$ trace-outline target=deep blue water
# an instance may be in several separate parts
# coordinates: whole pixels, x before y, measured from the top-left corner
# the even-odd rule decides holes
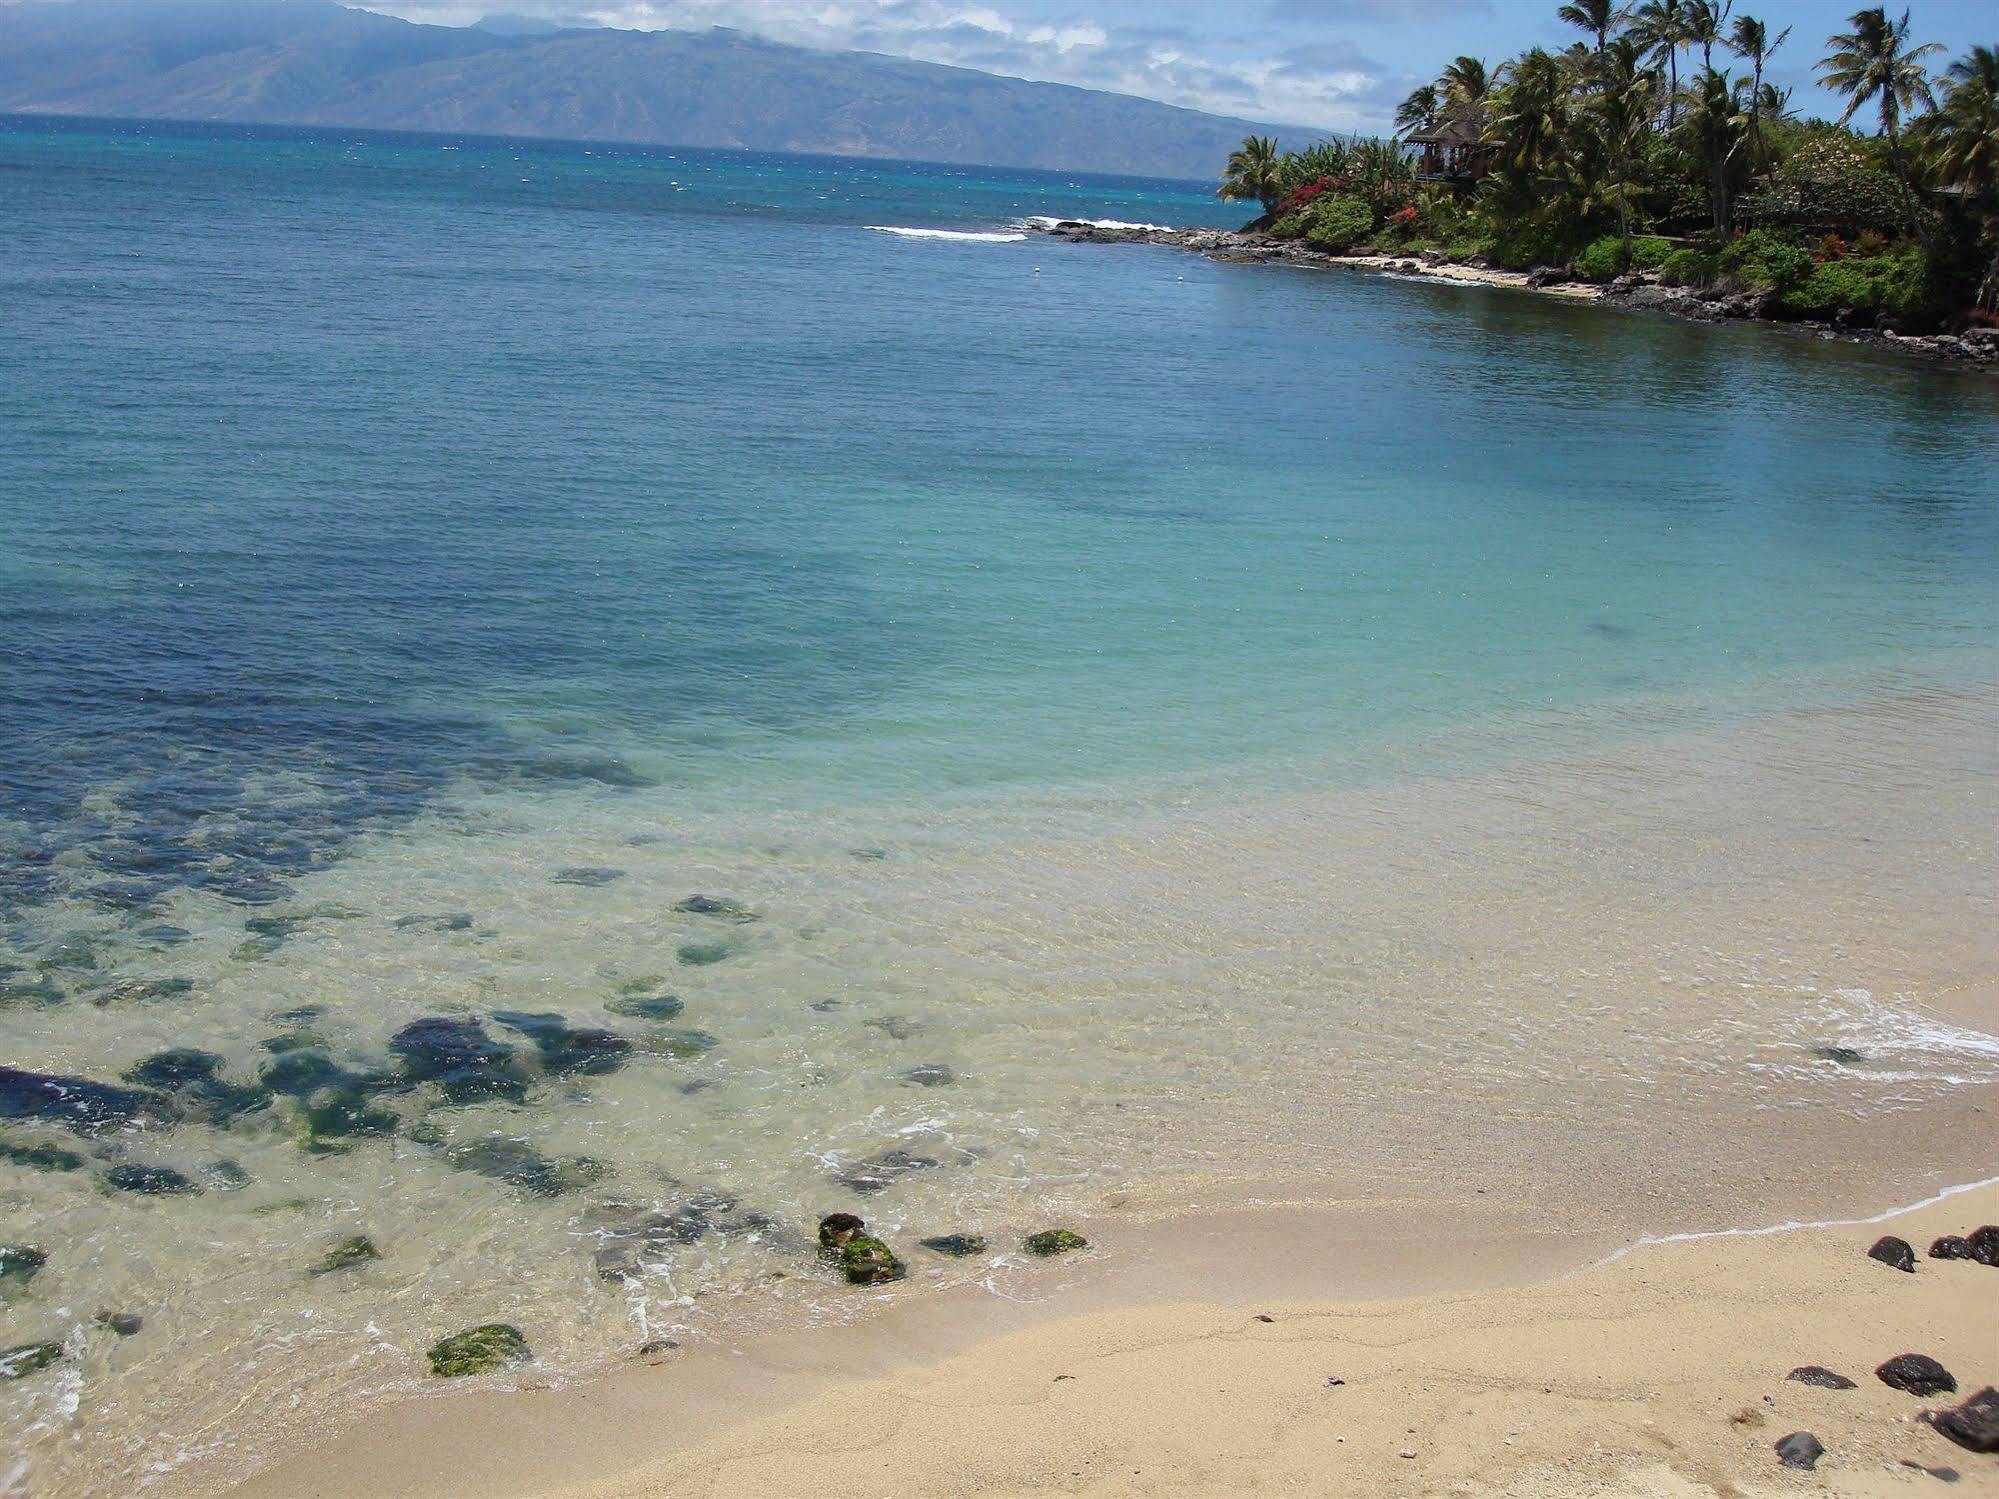
[[[893,237],[868,225],[1002,233],[1026,214],[1226,223],[1234,214],[1192,186],[703,152],[12,119],[0,132],[0,827],[9,844],[0,893],[15,906],[67,891],[137,914],[182,883],[256,902],[458,783],[568,781],[802,800],[1123,777],[1298,753],[1333,757],[1540,710],[1579,714],[1659,695],[1690,710],[1827,677],[1981,670],[1992,641],[1999,541],[1999,397],[1990,381],[1765,331],[1690,327],[1476,290],[1215,264],[1168,251]]]

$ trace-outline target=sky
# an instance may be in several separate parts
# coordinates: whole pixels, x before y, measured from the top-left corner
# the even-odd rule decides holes
[[[462,25],[492,12],[647,29],[728,26],[794,44],[881,52],[1021,77],[1131,93],[1219,113],[1344,131],[1388,131],[1396,102],[1461,52],[1495,63],[1534,43],[1560,47],[1580,35],[1555,19],[1559,0],[484,0],[347,0],[413,20]],[[1766,21],[1772,33],[1793,28],[1766,75],[1796,90],[1793,105],[1805,114],[1837,115],[1841,106],[1816,86],[1812,70],[1828,35],[1842,29],[1859,0],[1736,0],[1736,6]],[[1999,45],[1999,0],[1908,0],[1917,37],[1942,43],[1953,58],[1975,42]]]

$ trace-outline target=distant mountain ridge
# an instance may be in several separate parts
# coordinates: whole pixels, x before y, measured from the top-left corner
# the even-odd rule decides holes
[[[422,25],[321,0],[198,0],[165,8],[135,0],[33,0],[0,7],[0,111],[367,128],[606,140],[1210,179],[1245,133],[1276,131],[1299,142],[1322,133],[1217,116],[1126,95],[1021,80],[876,54],[816,51],[719,29],[703,33],[554,27],[505,16],[472,28]]]

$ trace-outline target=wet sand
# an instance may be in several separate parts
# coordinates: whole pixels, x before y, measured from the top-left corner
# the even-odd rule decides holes
[[[1871,1371],[1897,1353],[1927,1352],[1955,1373],[1963,1396],[1999,1379],[1999,1269],[1923,1259],[1909,1276],[1867,1260],[1866,1246],[1890,1231],[1917,1244],[1999,1219],[1999,1186],[1987,1183],[1875,1223],[1717,1236],[1613,1250],[1517,1209],[1406,1203],[1328,1210],[1253,1209],[1113,1233],[1082,1258],[1049,1266],[1031,1302],[965,1292],[741,1351],[682,1350],[661,1366],[566,1390],[477,1393],[409,1404],[321,1446],[300,1449],[236,1493],[246,1496],[471,1494],[559,1496],[854,1494],[889,1495],[1328,1493],[1676,1496],[1797,1492],[1867,1495],[1945,1491],[1931,1469],[1955,1469],[1954,1494],[1999,1494],[1999,1457],[1963,1451],[1914,1417],[1950,1399],[1924,1400],[1885,1387]],[[1782,1469],[1772,1445],[1803,1428],[1828,1449],[1814,1476]],[[1825,1365],[1857,1381],[1852,1391],[1814,1389],[1783,1377],[1801,1364]]]

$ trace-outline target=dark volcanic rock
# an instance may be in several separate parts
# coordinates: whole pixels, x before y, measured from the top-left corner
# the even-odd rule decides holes
[[[62,1355],[62,1345],[56,1341],[15,1346],[0,1351],[0,1381],[17,1380],[49,1367],[59,1361]]]
[[[266,1095],[258,1089],[231,1084],[217,1075],[223,1059],[212,1053],[189,1048],[177,1048],[157,1053],[125,1070],[122,1076],[128,1082],[139,1084],[173,1095],[183,1116],[218,1125],[267,1104]]]
[[[752,922],[760,919],[760,912],[732,899],[696,894],[685,898],[674,905],[673,910],[680,913],[715,917],[739,923]]]
[[[328,1251],[310,1271],[316,1276],[338,1272],[380,1258],[379,1252],[366,1235],[353,1235],[343,1240]]]
[[[1999,1225],[1985,1225],[1974,1230],[1966,1237],[1972,1251],[1972,1258],[1979,1263],[1988,1266],[1999,1266]]]
[[[985,1237],[978,1235],[952,1234],[926,1238],[919,1240],[920,1245],[937,1253],[956,1258],[969,1257],[984,1253],[989,1245]]]
[[[1999,1391],[1989,1385],[1955,1407],[1934,1414],[1930,1423],[1950,1440],[1973,1452],[1988,1453],[1999,1452]]]
[[[202,1190],[200,1186],[179,1171],[169,1167],[137,1164],[124,1164],[113,1167],[105,1173],[105,1182],[118,1190],[141,1195],[195,1195]]]
[[[1835,1390],[1850,1390],[1858,1387],[1854,1381],[1822,1366],[1807,1365],[1795,1368],[1785,1377],[1789,1380],[1820,1388]]]
[[[23,1244],[0,1245],[0,1289],[10,1286],[24,1286],[42,1270],[48,1261],[46,1252],[37,1247]]]
[[[835,1178],[838,1183],[859,1194],[868,1195],[881,1191],[905,1175],[938,1167],[940,1163],[936,1158],[918,1155],[897,1147],[850,1167]]]
[[[1941,1260],[1971,1260],[1975,1258],[1973,1249],[1968,1239],[1958,1236],[1942,1236],[1933,1241],[1927,1252],[1929,1258]]]
[[[108,1128],[170,1122],[175,1112],[170,1100],[161,1094],[110,1085],[83,1078],[42,1074],[0,1065],[0,1118],[34,1120],[62,1125],[79,1134],[92,1135]]]
[[[121,1338],[136,1335],[144,1326],[143,1318],[135,1313],[100,1310],[93,1319],[97,1324],[105,1327]]]
[[[602,887],[625,876],[626,871],[613,868],[587,866],[565,868],[557,871],[552,877],[554,882],[589,887]]]
[[[1904,1354],[1888,1360],[1876,1369],[1876,1373],[1883,1383],[1915,1395],[1925,1397],[1943,1393],[1954,1393],[1958,1387],[1955,1379],[1936,1359],[1920,1354]]]
[[[553,1159],[545,1156],[521,1140],[493,1137],[451,1147],[444,1154],[454,1168],[499,1180],[531,1196],[552,1197],[593,1186],[608,1174],[608,1168],[587,1157]]]
[[[1858,1065],[1866,1060],[1864,1054],[1852,1048],[1838,1045],[1825,1045],[1814,1048],[1813,1054],[1816,1058],[1844,1066]]]
[[[1898,1270],[1913,1273],[1915,1269],[1915,1258],[1913,1248],[1907,1241],[1895,1236],[1883,1236],[1868,1250],[1868,1257]]]
[[[531,1350],[519,1329],[507,1324],[486,1324],[440,1340],[428,1350],[430,1373],[435,1377],[457,1377],[480,1374],[519,1365],[531,1359]]]
[[[1784,1466],[1811,1472],[1826,1450],[1813,1434],[1807,1431],[1798,1431],[1781,1438],[1775,1445],[1775,1452]]]
[[[618,1069],[633,1049],[629,1039],[605,1029],[571,1027],[559,1013],[495,1012],[494,1020],[529,1037],[538,1046],[545,1069],[554,1074],[604,1074]]]
[[[526,1088],[514,1065],[515,1048],[490,1038],[477,1020],[464,1017],[432,1016],[414,1021],[395,1034],[389,1045],[401,1055],[403,1079],[413,1083],[435,1082],[450,1102],[497,1098],[520,1102]]]

